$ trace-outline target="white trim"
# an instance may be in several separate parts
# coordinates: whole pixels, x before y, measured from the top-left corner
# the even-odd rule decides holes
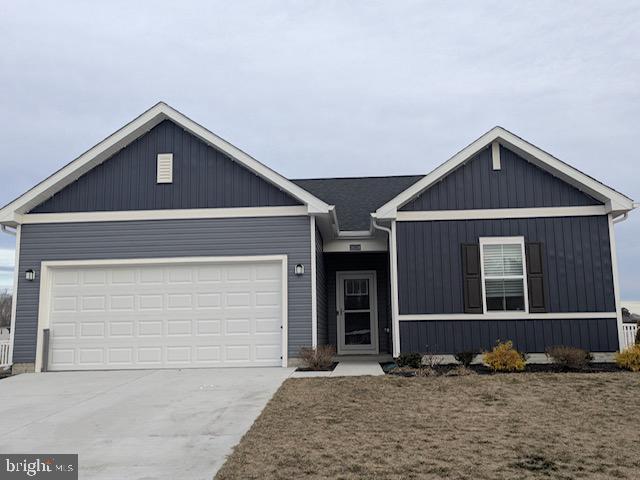
[[[480,237],[479,240],[481,279],[483,311],[486,315],[488,313],[486,301],[486,296],[485,281],[486,281],[484,265],[484,245],[491,245],[519,244],[521,246],[522,264],[523,270],[521,275],[513,276],[501,276],[495,278],[504,279],[515,279],[522,280],[523,284],[524,306],[523,314],[529,314],[528,295],[528,288],[526,262],[525,241],[523,236],[511,236],[509,237]],[[509,316],[514,311],[491,311],[491,315],[502,316]]]
[[[608,216],[608,223],[610,243],[610,247],[612,270],[613,283],[616,314],[617,325],[619,344],[619,349],[622,349],[624,344],[624,336],[620,294],[619,277],[617,255],[615,236],[615,230],[613,222],[613,217],[610,213]]]
[[[491,145],[492,149],[492,167],[494,171],[499,170],[501,170],[500,146],[500,145],[497,141],[493,141]]]
[[[96,166],[164,120],[169,119],[210,145],[228,155],[242,165],[307,205],[309,213],[329,213],[330,206],[289,180],[259,162],[244,152],[203,127],[163,102],[160,102],[108,137],[0,210],[0,223],[16,223],[15,215],[27,212]]]
[[[396,218],[397,209],[417,196],[493,142],[496,141],[533,164],[548,171],[562,180],[584,191],[607,205],[608,211],[622,212],[632,210],[634,206],[632,200],[563,162],[501,127],[495,127],[486,133],[414,184],[382,206],[375,213],[376,218],[387,219]]]
[[[16,225],[15,246],[14,275],[13,283],[12,302],[11,318],[10,339],[9,364],[13,364],[14,343],[17,307],[18,291],[20,268],[20,257],[21,235],[21,225]]]
[[[157,162],[156,168],[157,172],[157,184],[169,184],[173,183],[173,153],[158,153],[157,156]]]
[[[390,277],[391,285],[391,303],[392,325],[392,354],[395,359],[400,353],[399,316],[398,275],[397,252],[396,220],[391,221],[391,234],[389,235],[390,253],[389,251],[391,266]]]
[[[282,268],[281,272],[282,278],[282,366],[286,368],[288,359],[288,259],[287,255],[262,255],[256,256],[175,257],[157,258],[114,259],[84,260],[46,261],[41,262],[37,334],[35,368],[36,373],[42,371],[42,353],[43,330],[49,327],[49,320],[51,285],[51,270],[55,268],[94,266],[143,265],[161,265],[184,264],[215,263],[260,262],[281,262]]]
[[[125,211],[101,211],[85,212],[32,214],[16,215],[18,224],[62,223],[89,222],[122,221],[184,219],[227,218],[267,217],[307,215],[307,208],[303,206],[277,206],[275,207],[248,207],[226,208],[194,209],[139,210]]]
[[[520,218],[560,217],[581,216],[587,216],[606,215],[607,211],[605,206],[577,206],[573,207],[553,207],[531,208],[489,209],[453,210],[417,211],[398,211],[396,215],[396,220],[401,221],[421,221],[454,220],[491,219]]]
[[[491,313],[477,314],[405,314],[399,316],[399,321],[430,321],[453,320],[527,320],[550,319],[556,319],[560,320],[567,319],[593,319],[616,318],[616,312],[582,312],[560,313],[534,313],[512,312],[504,312],[510,314],[506,315],[499,313],[497,314],[490,312]]]
[[[317,303],[317,284],[316,271],[317,267],[316,250],[316,221],[315,216],[311,216],[310,222],[311,244],[311,297],[312,305],[311,303],[312,348],[316,348],[318,344],[318,332],[317,330],[318,326]]]
[[[364,271],[336,271],[336,306],[339,313],[337,315],[337,355],[357,355],[361,354],[368,355],[375,355],[379,354],[379,342],[378,335],[379,323],[377,303],[377,275],[375,271],[370,270]],[[371,347],[367,349],[361,348],[357,348],[360,346],[347,346],[344,342],[344,297],[343,280],[350,278],[366,278],[370,280],[369,294],[370,304],[370,327]]]

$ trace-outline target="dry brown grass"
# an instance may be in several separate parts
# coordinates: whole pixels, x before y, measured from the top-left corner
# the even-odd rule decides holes
[[[640,394],[640,375],[631,373],[586,374],[541,374],[413,378],[376,377],[292,379],[285,382],[217,475],[217,480],[238,479],[493,479],[584,479],[637,478],[640,474],[640,417],[636,407]]]

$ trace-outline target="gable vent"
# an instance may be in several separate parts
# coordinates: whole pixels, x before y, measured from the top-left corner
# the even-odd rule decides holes
[[[157,154],[157,183],[172,183],[173,179],[173,155],[174,154],[170,153]]]

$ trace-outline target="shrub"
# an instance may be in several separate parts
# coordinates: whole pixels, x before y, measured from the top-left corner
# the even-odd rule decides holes
[[[477,352],[473,351],[462,351],[464,352],[459,352],[454,355],[455,360],[462,364],[464,367],[468,368],[478,354]]]
[[[333,364],[333,358],[336,353],[335,347],[331,345],[322,345],[315,348],[306,347],[302,347],[299,352],[299,356],[304,363],[306,368],[313,370],[328,370]]]
[[[402,353],[397,357],[396,362],[399,368],[400,367],[420,368],[422,364],[422,354],[414,352],[408,353]]]
[[[483,360],[492,370],[500,372],[511,372],[524,370],[526,362],[524,356],[513,347],[513,343],[510,341],[502,342],[498,341],[492,351],[484,353]]]
[[[567,369],[584,369],[593,359],[591,353],[583,349],[567,346],[551,346],[545,352],[546,356],[552,360],[555,364]]]
[[[620,367],[636,372],[640,371],[640,345],[636,344],[631,346],[620,352],[617,352],[615,358],[616,362]]]

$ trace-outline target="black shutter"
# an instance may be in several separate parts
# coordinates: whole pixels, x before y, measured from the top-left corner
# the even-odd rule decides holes
[[[530,313],[541,313],[546,312],[546,305],[543,270],[543,245],[539,242],[526,243],[527,280],[528,284],[529,308]]]
[[[483,313],[482,291],[481,280],[480,257],[479,244],[463,244],[462,248],[464,295],[464,313]]]

